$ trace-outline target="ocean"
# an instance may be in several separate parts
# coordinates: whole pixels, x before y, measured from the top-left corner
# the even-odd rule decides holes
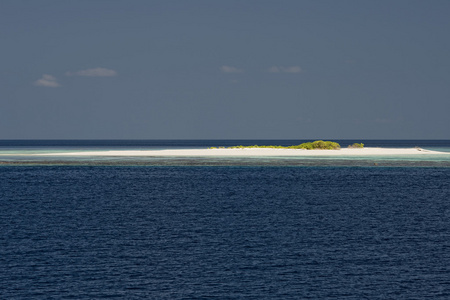
[[[365,299],[450,299],[450,166],[447,158],[366,158],[360,159],[318,158],[306,159],[260,158],[227,160],[132,158],[91,159],[74,157],[66,160],[36,159],[31,154],[44,152],[101,149],[157,149],[264,144],[296,144],[300,141],[0,141],[0,293],[0,299]],[[367,147],[413,147],[450,152],[450,141],[417,141],[362,141]],[[339,141],[343,146],[354,141]]]

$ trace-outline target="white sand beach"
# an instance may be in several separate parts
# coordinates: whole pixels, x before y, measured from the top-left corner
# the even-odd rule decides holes
[[[450,153],[426,150],[419,148],[369,148],[345,148],[338,150],[315,150],[293,149],[250,148],[236,149],[182,149],[160,150],[122,150],[100,151],[88,151],[70,152],[48,153],[34,154],[40,156],[84,156],[107,157],[115,156],[118,157],[141,157],[145,156],[152,157],[243,157],[259,157],[263,156],[270,157],[291,157],[295,156],[299,157],[306,156],[382,156],[427,155],[450,155]]]

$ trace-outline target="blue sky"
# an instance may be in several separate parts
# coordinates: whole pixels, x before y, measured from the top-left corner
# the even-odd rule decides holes
[[[3,0],[0,4],[0,139],[437,139],[450,139],[450,1],[263,1],[187,1],[41,0],[37,1]]]

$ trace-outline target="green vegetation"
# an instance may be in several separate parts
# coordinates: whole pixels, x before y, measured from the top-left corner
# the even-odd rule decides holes
[[[362,143],[355,143],[353,144],[348,146],[348,148],[363,148],[364,146],[364,144]]]
[[[236,146],[228,147],[228,149],[233,149],[256,148],[262,148],[285,149],[299,149],[314,150],[318,149],[323,150],[337,150],[341,148],[339,144],[335,142],[318,140],[317,141],[311,142],[303,143],[299,145],[286,146],[272,145],[259,145],[245,146],[239,145],[241,146]],[[216,147],[212,147],[208,149],[217,149]],[[224,147],[219,147],[222,148]]]
[[[317,149],[324,150],[337,150],[341,148],[339,144],[335,142],[318,140],[318,141],[304,143],[297,146],[294,146],[295,148],[298,147],[297,149],[302,149],[313,150]]]

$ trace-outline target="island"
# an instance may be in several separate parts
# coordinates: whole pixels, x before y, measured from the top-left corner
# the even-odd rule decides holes
[[[446,157],[450,157],[450,153],[422,149],[417,147],[413,148],[386,148],[366,147],[361,143],[355,143],[343,149],[339,144],[335,142],[318,140],[313,142],[303,143],[299,145],[285,146],[262,145],[244,146],[218,147],[214,147],[199,149],[153,149],[131,150],[92,150],[72,152],[50,152],[35,154],[31,156],[76,157],[84,157],[88,156],[95,157],[275,157],[327,157],[346,156],[350,157],[357,156],[361,157],[384,156],[392,156],[397,157],[414,155],[415,156],[442,155]]]

